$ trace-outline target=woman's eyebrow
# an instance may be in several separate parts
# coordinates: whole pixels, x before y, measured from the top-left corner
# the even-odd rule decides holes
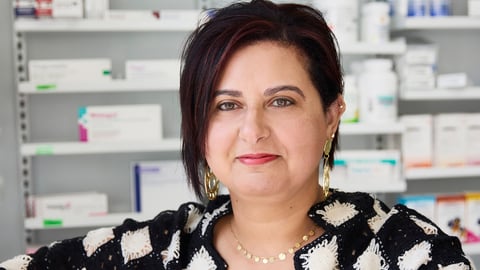
[[[234,97],[238,97],[242,96],[242,95],[241,91],[235,90],[226,89],[223,89],[215,91],[214,96],[216,97],[222,95],[226,95]]]
[[[305,99],[305,96],[302,90],[298,87],[291,85],[281,85],[279,86],[274,87],[270,88],[267,88],[264,92],[264,96],[271,96],[279,92],[284,91],[292,91],[298,94],[303,98]],[[238,90],[226,89],[222,89],[215,91],[215,96],[226,95],[234,97],[240,97],[242,96],[242,92]]]
[[[264,91],[264,95],[266,96],[270,96],[275,94],[281,91],[291,91],[295,92],[301,96],[305,99],[305,96],[302,90],[298,87],[291,85],[282,85],[270,88],[269,88]]]

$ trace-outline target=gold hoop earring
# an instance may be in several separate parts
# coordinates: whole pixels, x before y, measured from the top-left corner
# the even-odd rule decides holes
[[[324,198],[327,198],[329,194],[330,178],[330,171],[329,160],[332,143],[334,136],[333,134],[332,137],[328,139],[325,143],[323,152],[324,158],[322,182],[322,186],[324,195]]]
[[[205,194],[206,192],[207,197],[209,200],[213,200],[217,198],[219,187],[219,181],[211,170],[208,165],[207,165],[205,169],[204,180]]]

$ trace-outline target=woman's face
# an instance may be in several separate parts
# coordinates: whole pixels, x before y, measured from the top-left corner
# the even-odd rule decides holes
[[[339,110],[331,109],[324,113],[319,95],[312,83],[306,70],[306,62],[295,48],[283,46],[272,42],[260,42],[240,49],[232,55],[221,75],[212,105],[212,111],[206,139],[206,160],[216,176],[229,190],[231,195],[244,196],[289,196],[309,190],[315,190],[318,185],[318,169],[322,157],[324,143],[336,130],[340,115]],[[334,101],[332,108],[339,105]]]

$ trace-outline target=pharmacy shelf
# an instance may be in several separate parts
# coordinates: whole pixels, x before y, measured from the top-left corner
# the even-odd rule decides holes
[[[410,181],[431,179],[454,178],[480,177],[480,166],[468,166],[464,167],[445,167],[439,168],[441,167],[423,168],[410,168],[406,169],[405,174],[406,179]]]
[[[99,154],[120,153],[151,152],[171,152],[180,151],[181,147],[180,139],[164,139],[159,141],[145,142],[105,143],[70,142],[35,143],[22,144],[20,148],[21,155],[26,156],[40,156],[63,155]]]
[[[394,181],[380,181],[365,179],[358,179],[355,181],[332,181],[331,187],[340,189],[340,190],[348,192],[356,192],[361,191],[359,192],[374,193],[394,193],[403,192],[407,190],[407,186],[406,182],[402,180]]]
[[[392,42],[375,44],[362,42],[350,43],[339,43],[340,51],[343,54],[352,54],[371,55],[375,55],[379,54],[384,55],[396,55],[403,54],[406,50],[406,44],[404,40],[394,41]]]
[[[82,216],[73,216],[62,218],[51,219],[37,218],[29,218],[25,219],[24,225],[26,229],[33,230],[53,229],[68,228],[102,227],[111,226],[117,226],[123,223],[124,219],[131,218],[138,221],[142,221],[151,219],[155,216],[149,216],[145,214],[139,213],[134,213],[130,212],[128,213],[116,213],[99,216],[86,217]]]
[[[110,20],[88,19],[43,19],[39,20],[35,19],[17,19],[14,23],[14,31],[19,32],[138,32],[161,31],[188,31],[186,32],[192,31],[198,26],[198,15],[201,12],[197,12],[197,16],[187,20],[152,20]]]
[[[448,16],[446,17],[411,17],[399,19],[396,19],[393,26],[393,30],[418,30],[427,29],[434,30],[457,29],[480,29],[480,17],[458,16]]]
[[[410,101],[419,100],[480,100],[480,87],[468,87],[470,88],[458,89],[443,89],[421,90],[407,90],[402,92],[400,96],[401,100],[412,100]]]
[[[179,78],[164,78],[166,79],[144,80],[116,80],[95,82],[87,81],[80,83],[76,82],[68,83],[43,83],[21,82],[18,86],[18,92],[25,94],[48,94],[71,93],[85,93],[118,92],[131,92],[154,91],[175,91],[179,89]]]
[[[341,135],[365,135],[388,134],[399,134],[403,133],[404,129],[403,125],[399,123],[383,124],[372,124],[350,123],[342,123],[340,126],[339,131]]]

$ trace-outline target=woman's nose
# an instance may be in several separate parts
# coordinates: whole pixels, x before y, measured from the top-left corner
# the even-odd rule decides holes
[[[265,113],[260,109],[247,109],[247,110],[243,118],[243,122],[241,124],[239,133],[239,137],[246,142],[252,144],[256,144],[261,140],[267,138],[270,134],[269,125],[265,118]]]

